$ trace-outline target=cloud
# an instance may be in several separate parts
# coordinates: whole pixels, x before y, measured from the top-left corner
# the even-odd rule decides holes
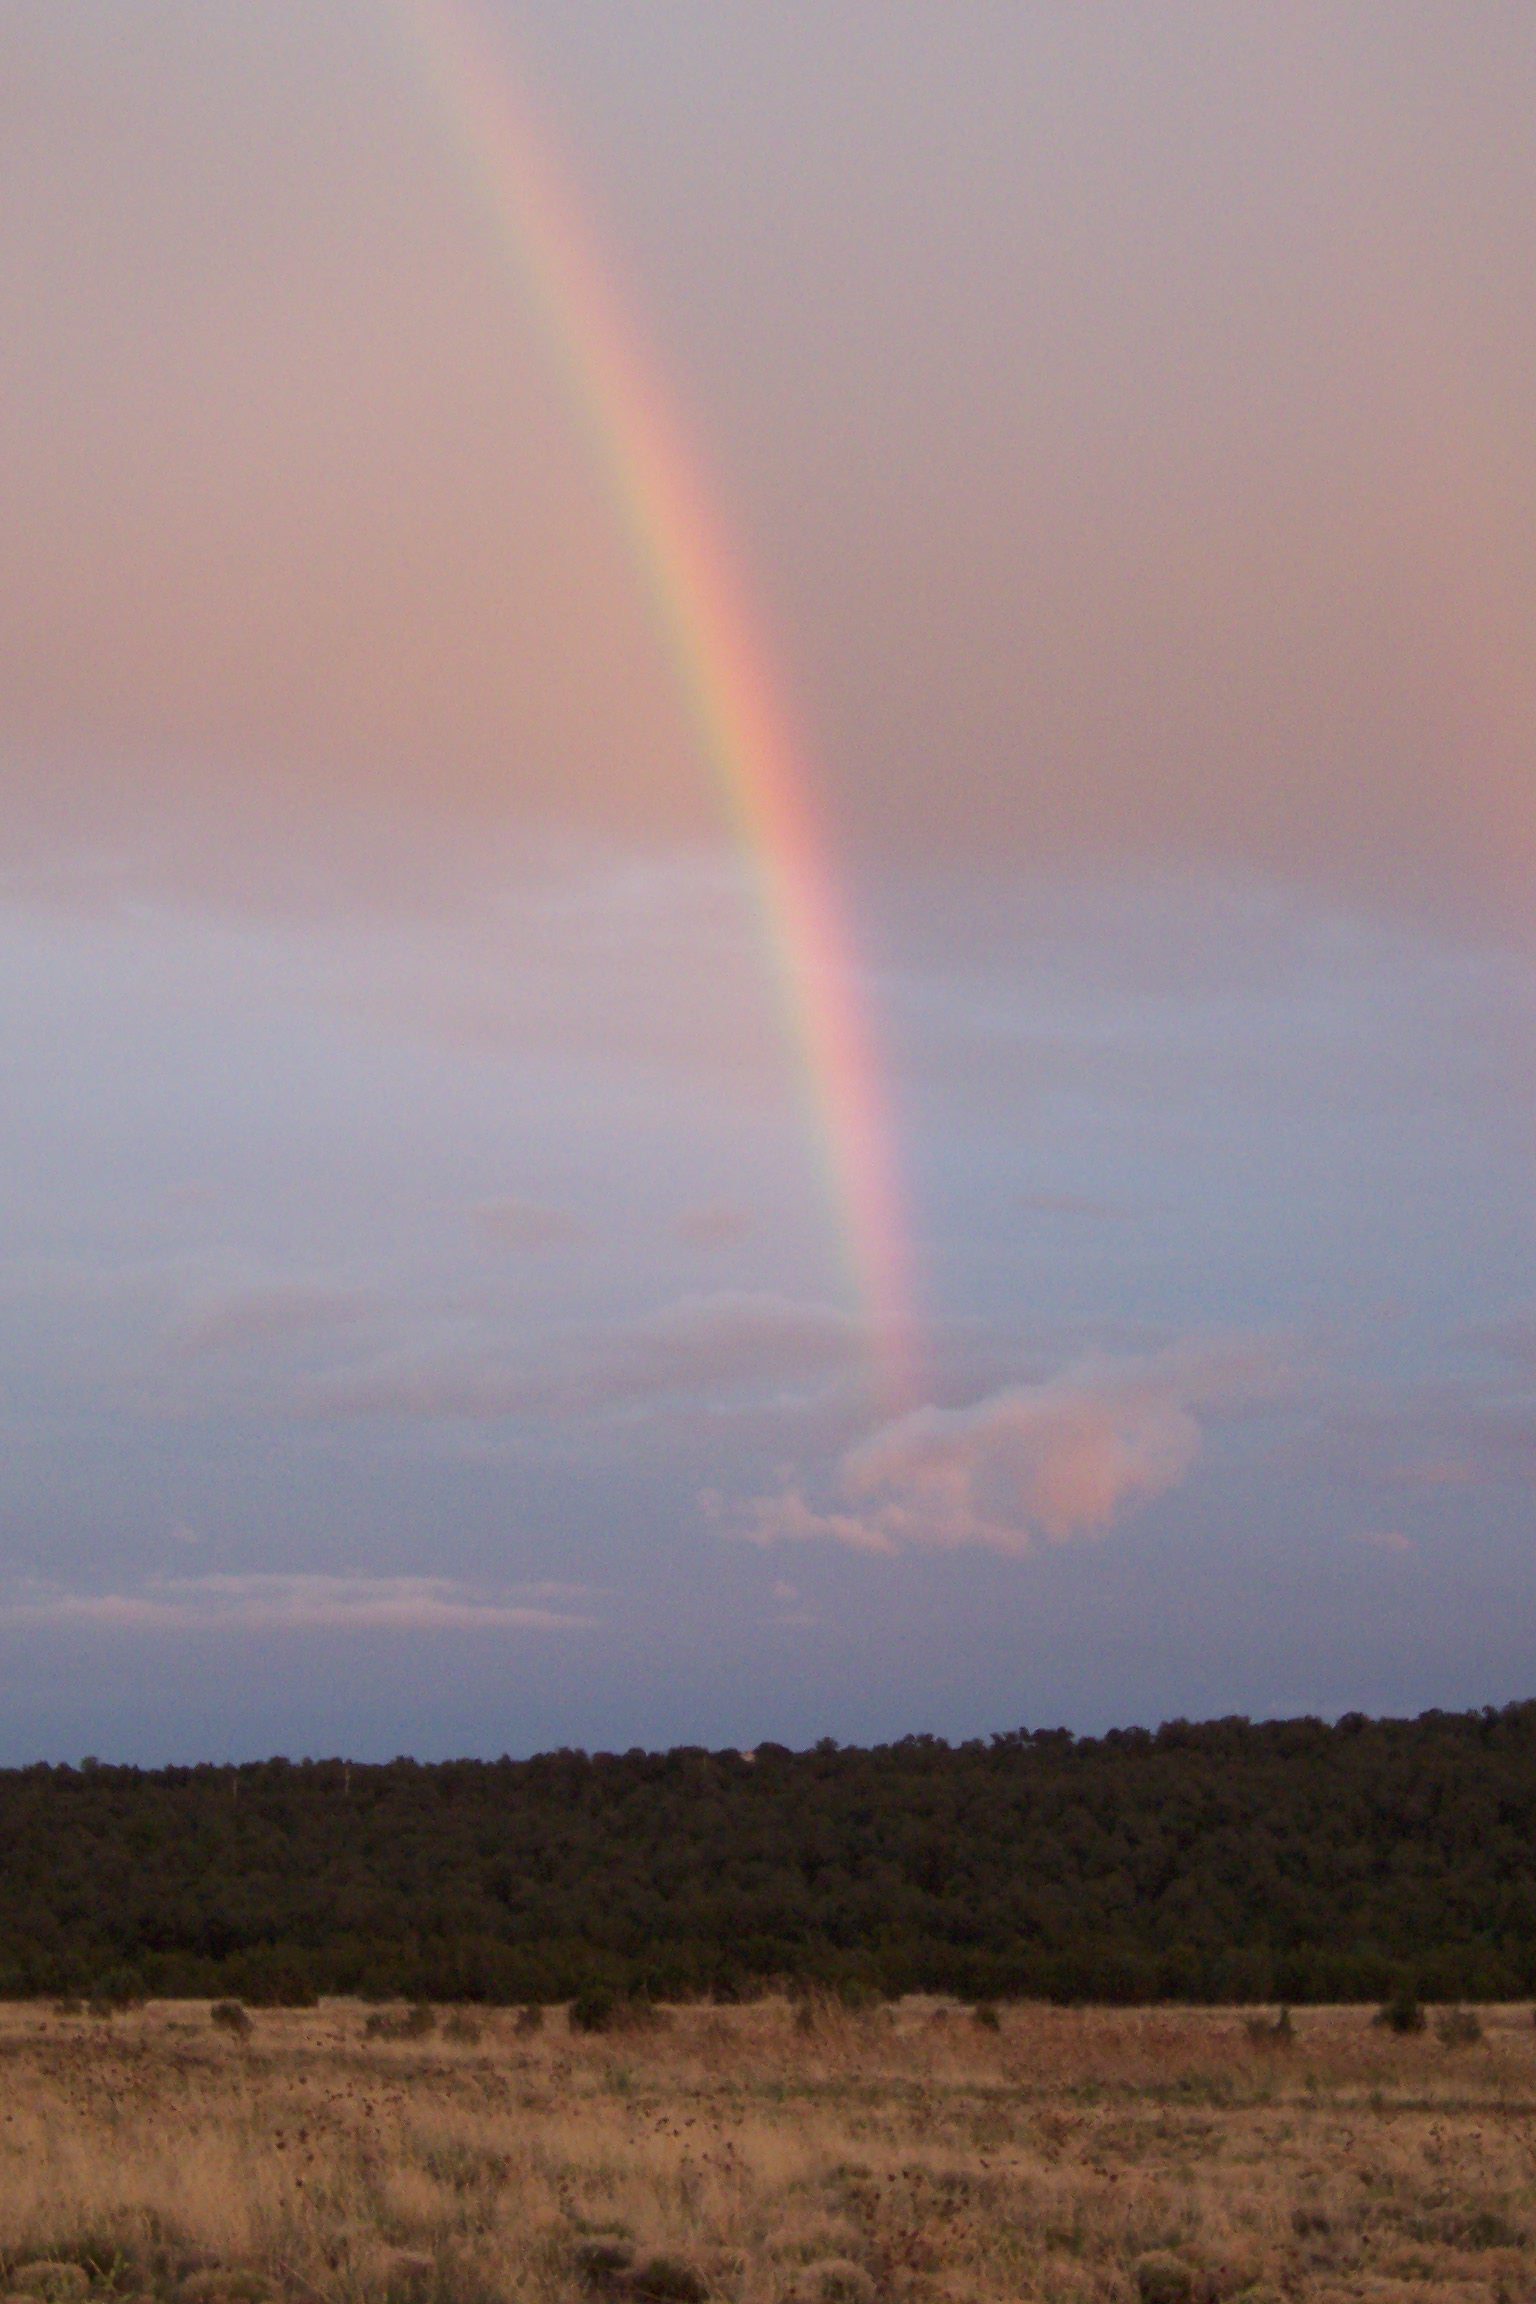
[[[284,1342],[304,1333],[350,1326],[379,1310],[379,1299],[370,1292],[307,1278],[293,1278],[233,1289],[188,1308],[177,1325],[174,1340],[177,1349],[187,1356]]]
[[[35,1584],[17,1587],[0,1604],[0,1628],[77,1627],[127,1632],[253,1632],[335,1630],[470,1631],[590,1629],[592,1617],[536,1603],[555,1597],[574,1598],[573,1588],[538,1586],[491,1594],[447,1578],[309,1574],[300,1573],[153,1578],[133,1592],[75,1593]]]
[[[707,1249],[717,1249],[738,1245],[749,1236],[753,1228],[752,1218],[744,1209],[727,1202],[714,1202],[685,1211],[678,1219],[675,1229],[677,1238],[685,1245]]]
[[[1412,1553],[1416,1548],[1412,1539],[1401,1531],[1389,1529],[1357,1531],[1355,1540],[1360,1544],[1379,1550],[1400,1555]]]
[[[589,1236],[588,1227],[570,1210],[509,1197],[484,1200],[471,1209],[471,1219],[476,1231],[499,1247],[516,1250],[576,1245]]]
[[[1189,1345],[1135,1360],[1083,1359],[1044,1384],[1010,1386],[967,1408],[924,1407],[890,1424],[842,1456],[833,1506],[818,1511],[797,1486],[753,1504],[744,1533],[758,1543],[827,1539],[873,1553],[980,1546],[1010,1557],[1027,1556],[1041,1539],[1054,1543],[1100,1534],[1127,1510],[1176,1487],[1192,1469],[1203,1443],[1199,1414],[1229,1413],[1274,1396],[1283,1375],[1274,1353],[1258,1344]]]
[[[1391,1485],[1411,1489],[1438,1489],[1475,1488],[1483,1483],[1485,1475],[1476,1465],[1466,1462],[1436,1460],[1428,1463],[1395,1467],[1385,1477]]]
[[[327,1415],[375,1414],[491,1420],[523,1414],[581,1414],[634,1405],[658,1397],[800,1381],[847,1365],[863,1348],[862,1332],[852,1317],[831,1307],[801,1304],[770,1293],[726,1292],[683,1298],[635,1321],[543,1341],[537,1360],[511,1359],[461,1344],[431,1354],[393,1354],[315,1384],[306,1396],[313,1411]]]
[[[727,1291],[705,1296],[686,1296],[636,1324],[619,1341],[609,1361],[613,1375],[667,1390],[704,1383],[713,1386],[792,1379],[844,1365],[863,1348],[859,1323],[835,1308],[797,1302],[770,1292]]]

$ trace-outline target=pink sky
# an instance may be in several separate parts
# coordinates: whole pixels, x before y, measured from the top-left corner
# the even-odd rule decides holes
[[[820,1105],[790,1041],[744,858],[564,356],[398,6],[16,0],[0,28],[0,489],[3,1028],[16,1148],[0,1210],[0,1638],[11,1660],[0,1757],[108,1753],[866,1735],[1241,1710],[1496,1701],[1529,1693],[1532,1260],[1536,803],[1536,24],[1513,5],[824,6],[669,0],[645,9],[456,0],[540,117],[678,409],[798,723],[890,1103],[925,1314],[925,1395],[897,1414],[872,1379]],[[235,1642],[265,1660],[229,1704],[211,1659]]]

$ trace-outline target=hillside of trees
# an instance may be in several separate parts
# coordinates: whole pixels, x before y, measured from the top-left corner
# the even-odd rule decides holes
[[[1536,1704],[1405,1721],[1180,1722],[1093,1739],[1026,1730],[953,1746],[925,1735],[878,1748],[605,1754],[372,1766],[313,1760],[147,1770],[91,1764],[0,1771],[0,1998],[65,1993],[240,1996],[252,2002],[305,2001],[317,1993],[504,2002],[559,1999],[598,1986],[632,1994],[742,1996],[784,1979],[861,1993],[936,1989],[1071,2001],[1376,1999],[1406,1984],[1428,2000],[1536,1995]]]

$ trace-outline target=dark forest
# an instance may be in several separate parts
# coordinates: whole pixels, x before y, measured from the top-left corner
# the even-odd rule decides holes
[[[330,1760],[146,1769],[89,1763],[0,1771],[0,1995],[238,1996],[252,2003],[307,2003],[319,1993],[523,2003],[600,1989],[637,1997],[745,1997],[776,1983],[867,1996],[926,1990],[1071,2002],[1353,2000],[1409,1988],[1428,2000],[1536,1994],[1536,1701],[1478,1713],[1392,1720],[1179,1723],[1088,1738],[1023,1730],[954,1746],[923,1735],[879,1748],[603,1754],[367,1766]]]

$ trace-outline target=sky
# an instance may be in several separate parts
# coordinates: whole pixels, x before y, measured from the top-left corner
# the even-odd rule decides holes
[[[814,0],[3,0],[0,114],[0,1763],[727,1746],[1507,1703],[1536,1682],[1536,17],[1517,4]]]

